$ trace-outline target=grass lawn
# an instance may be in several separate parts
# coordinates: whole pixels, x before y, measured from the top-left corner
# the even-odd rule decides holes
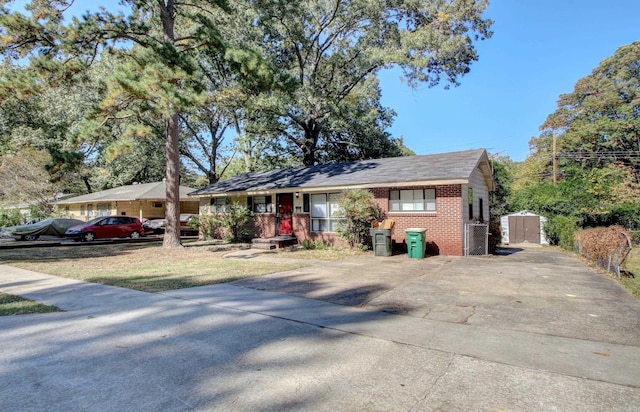
[[[243,246],[206,242],[189,244],[183,249],[163,249],[159,243],[148,243],[103,244],[22,249],[0,250],[0,262],[6,264],[26,269],[58,276],[149,292],[154,292],[222,283],[249,277],[290,270],[306,266],[305,263],[285,261],[277,262],[263,262],[251,260],[227,259],[222,255]],[[293,251],[288,257],[294,257]]]
[[[640,249],[636,247],[633,250],[625,263],[625,267],[627,275],[622,277],[621,284],[635,296],[640,300]]]
[[[60,311],[57,307],[42,304],[16,296],[7,294],[0,292],[0,316],[15,315],[37,313],[44,313]]]

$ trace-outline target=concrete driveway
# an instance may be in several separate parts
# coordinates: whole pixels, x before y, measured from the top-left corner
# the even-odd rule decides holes
[[[404,256],[355,258],[228,284],[151,294],[79,282],[0,266],[0,290],[59,306],[67,312],[0,318],[0,408],[16,410],[318,410],[322,411],[555,410],[563,411],[640,410],[640,302],[603,275],[586,268],[576,257],[552,251],[510,249],[504,255],[478,258],[436,257],[420,260]],[[267,259],[271,257],[244,253],[236,258]]]

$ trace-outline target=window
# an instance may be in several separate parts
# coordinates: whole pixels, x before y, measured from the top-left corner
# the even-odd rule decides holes
[[[87,207],[87,216],[90,217],[93,215],[93,204],[88,204]]]
[[[153,202],[152,207],[155,208],[162,208],[163,206],[162,202]]]
[[[111,214],[111,203],[98,203],[97,206],[97,216],[107,216]]]
[[[344,219],[339,217],[341,209],[338,203],[339,193],[332,193],[328,194],[310,194],[311,230],[315,232],[335,232],[338,230]]]
[[[272,196],[255,196],[251,198],[252,203],[250,204],[251,208],[254,213],[273,213]]]
[[[82,205],[80,207],[80,214],[81,216],[85,216],[86,212],[85,211],[85,207],[86,206]]]
[[[435,189],[411,189],[407,190],[390,190],[389,195],[389,211],[393,212],[418,211],[419,212],[436,210],[435,193]]]
[[[226,198],[220,197],[216,198],[211,198],[210,200],[211,212],[216,213],[224,213],[226,209]]]

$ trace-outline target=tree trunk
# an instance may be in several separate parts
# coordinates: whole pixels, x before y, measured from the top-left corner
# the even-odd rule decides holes
[[[87,193],[93,193],[93,192],[88,176],[84,175],[82,175],[82,180],[84,183],[87,190]]]
[[[179,188],[180,184],[179,167],[180,164],[179,159],[178,126],[179,114],[171,114],[166,122],[166,195],[165,232],[163,242],[163,247],[168,248],[181,247],[179,214],[180,216],[180,195]]]
[[[317,161],[316,155],[320,132],[320,127],[315,120],[311,119],[312,120],[307,121],[304,128],[304,134],[305,134],[302,146],[300,148],[303,154],[303,166],[314,166]]]
[[[179,168],[180,164],[179,151],[179,113],[172,113],[170,108],[170,114],[166,120],[166,190],[165,231],[163,241],[163,248],[173,248],[182,247],[180,236],[180,198],[179,187],[180,183]],[[163,26],[164,39],[171,42],[175,42],[174,27],[175,19],[174,12],[174,0],[166,0],[161,9],[161,18]]]

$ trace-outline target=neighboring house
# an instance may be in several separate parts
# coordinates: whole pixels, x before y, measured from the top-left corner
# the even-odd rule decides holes
[[[58,192],[55,196],[39,200],[34,200],[30,202],[18,203],[0,203],[0,209],[7,211],[17,211],[24,222],[34,219],[39,220],[39,218],[33,218],[32,214],[34,210],[42,210],[43,206],[45,205],[53,207],[58,201],[74,195],[66,195]]]
[[[32,205],[28,203],[19,203],[21,204],[13,203],[7,203],[5,204],[0,204],[0,209],[7,211],[16,211],[20,214],[20,219],[24,221],[29,220],[31,213]]]
[[[547,220],[545,217],[526,211],[523,211],[502,216],[501,218],[502,244],[515,244],[524,243],[548,245],[544,230],[544,226]]]
[[[69,217],[87,221],[98,216],[117,215],[135,216],[141,219],[164,218],[165,212],[166,186],[165,182],[156,182],[124,186],[64,199],[57,202],[57,206]],[[180,212],[197,214],[199,209],[198,201],[186,195],[195,189],[180,185]]]
[[[489,220],[489,193],[494,187],[492,171],[486,151],[479,149],[452,153],[380,159],[248,173],[219,182],[188,194],[199,199],[201,212],[224,207],[226,199],[230,198],[248,206],[255,214],[255,237],[266,238],[282,235],[293,235],[299,240],[320,240],[332,243],[340,240],[336,230],[340,222],[337,200],[341,192],[350,189],[363,188],[372,192],[379,207],[385,212],[386,218],[394,220],[391,236],[397,248],[405,247],[405,229],[419,227],[426,228],[428,252],[449,255],[463,255],[464,244],[463,235],[465,223]]]

